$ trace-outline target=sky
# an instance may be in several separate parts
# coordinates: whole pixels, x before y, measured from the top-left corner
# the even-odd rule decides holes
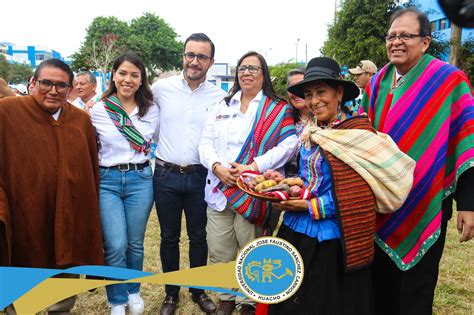
[[[117,0],[78,0],[74,1],[44,0],[22,0],[20,9],[17,1],[9,0],[2,3],[0,15],[0,42],[10,42],[20,46],[33,45],[46,47],[57,51],[67,57],[79,49],[86,36],[86,30],[96,16],[114,16],[123,21],[130,21],[146,12],[152,12],[164,19],[179,35],[179,40],[184,41],[191,33],[204,32],[209,36],[216,46],[215,62],[221,62],[235,65],[240,56],[253,49],[265,56],[269,64],[298,60],[303,62],[320,55],[319,50],[327,36],[327,27],[334,17],[335,0],[272,0],[243,0],[231,1],[203,0],[199,1],[183,0],[135,0],[131,1]]]

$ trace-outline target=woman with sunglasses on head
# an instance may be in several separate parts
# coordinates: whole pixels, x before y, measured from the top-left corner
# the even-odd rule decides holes
[[[306,107],[305,100],[289,92],[288,93],[288,100],[292,107],[293,115],[295,123],[295,129],[297,137],[299,137],[304,128],[311,119],[312,115],[308,108]],[[286,177],[297,177],[299,172],[299,149],[301,144],[298,140],[298,149],[290,160],[285,164],[284,168]],[[300,68],[289,70],[287,74],[287,87],[291,87],[303,79],[304,75],[304,69]],[[276,228],[280,220],[281,212],[280,210],[273,208],[267,225],[269,231],[268,235],[273,234],[273,232]]]
[[[228,95],[217,105],[215,110],[209,117],[204,128],[199,149],[201,163],[209,170],[205,192],[205,198],[208,205],[207,213],[208,217],[207,230],[210,262],[214,264],[228,262],[234,260],[239,249],[258,236],[257,228],[265,225],[269,217],[269,203],[255,199],[245,194],[236,187],[236,180],[241,173],[248,170],[260,172],[270,169],[280,169],[295,152],[297,143],[291,106],[274,93],[267,64],[263,56],[255,52],[249,52],[242,56],[238,63],[234,86]],[[255,303],[249,299],[227,294],[220,294],[219,314],[231,314],[235,305],[242,315],[255,313]]]
[[[380,212],[394,211],[400,207],[409,192],[413,179],[414,161],[400,151],[390,138],[376,133],[367,117],[355,115],[343,104],[359,96],[359,88],[352,82],[341,79],[339,63],[329,57],[317,57],[309,62],[302,81],[289,87],[288,91],[304,99],[308,108],[314,116],[314,120],[304,130],[301,135],[299,174],[311,194],[309,200],[290,200],[272,204],[275,208],[286,211],[277,236],[293,244],[300,253],[304,264],[304,276],[301,286],[295,295],[280,303],[270,305],[268,314],[353,314],[368,315],[374,313],[369,266],[373,259],[376,210]]]
[[[295,127],[298,138],[304,128],[311,119],[313,115],[307,107],[304,99],[288,91],[288,98],[289,102],[292,106],[295,123]],[[294,85],[303,80],[304,76],[304,69],[294,69],[287,72],[287,86],[288,88]],[[285,166],[285,172],[287,177],[298,176],[299,169],[298,166],[299,149],[297,153]]]
[[[157,133],[159,110],[152,102],[153,98],[147,79],[145,67],[140,57],[135,52],[128,52],[118,57],[114,62],[108,89],[100,101],[90,111],[92,122],[97,131],[99,143],[100,210],[106,265],[111,266],[142,270],[144,257],[144,239],[146,226],[153,203],[153,192],[152,171],[149,161],[151,156],[152,140]],[[125,314],[126,305],[131,314],[141,314],[144,310],[144,303],[139,294],[140,287],[138,283],[108,285],[106,288],[108,300],[111,306],[111,314]]]

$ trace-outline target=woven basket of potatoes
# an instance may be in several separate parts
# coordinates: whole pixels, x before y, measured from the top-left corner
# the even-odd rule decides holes
[[[277,201],[295,199],[308,199],[309,193],[304,186],[304,183],[302,179],[298,177],[285,177],[279,172],[270,168],[261,174],[251,171],[247,171],[242,174],[237,181],[237,186],[246,193],[257,198],[272,201]]]

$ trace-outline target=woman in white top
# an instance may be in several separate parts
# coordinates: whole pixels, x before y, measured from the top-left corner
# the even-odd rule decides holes
[[[265,225],[269,217],[269,203],[258,200],[246,195],[235,186],[237,177],[245,170],[252,170],[262,172],[268,169],[279,169],[293,156],[297,143],[291,106],[275,94],[271,82],[268,67],[263,56],[255,52],[248,52],[238,61],[235,83],[228,96],[217,105],[215,110],[208,119],[204,128],[199,148],[201,162],[208,170],[205,198],[208,205],[207,213],[208,217],[207,230],[210,262],[215,263],[228,262],[234,260],[239,249],[257,236],[256,227]],[[241,313],[252,312],[255,306],[251,300],[228,294],[220,294],[219,311],[229,314],[236,304]]]
[[[140,57],[131,51],[115,59],[109,86],[101,100],[90,110],[92,122],[96,129],[99,141],[100,191],[100,210],[106,265],[141,270],[143,266],[144,252],[143,244],[146,226],[153,201],[153,193],[152,170],[149,163],[152,147],[152,139],[156,134],[159,112],[157,107],[152,102],[153,98],[147,79],[144,65]],[[124,314],[127,305],[131,314],[142,314],[144,309],[144,304],[139,294],[140,285],[132,283],[106,286],[108,300],[112,307],[111,314]]]

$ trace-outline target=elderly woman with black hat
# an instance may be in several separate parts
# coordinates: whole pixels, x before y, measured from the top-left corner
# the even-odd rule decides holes
[[[355,116],[343,104],[359,95],[359,88],[352,82],[341,79],[340,68],[337,62],[328,57],[317,57],[309,62],[303,80],[290,87],[288,91],[304,99],[314,118],[314,122],[305,128],[301,136],[302,146],[300,152],[300,176],[311,193],[310,200],[292,200],[272,204],[276,208],[285,210],[284,219],[277,236],[290,241],[302,255],[305,270],[302,285],[296,294],[283,303],[270,305],[269,314],[373,314],[373,306],[369,267],[373,257],[376,212],[391,212],[400,207],[411,187],[414,162],[400,151],[387,135],[377,134],[365,116]],[[391,160],[394,164],[386,163]]]

